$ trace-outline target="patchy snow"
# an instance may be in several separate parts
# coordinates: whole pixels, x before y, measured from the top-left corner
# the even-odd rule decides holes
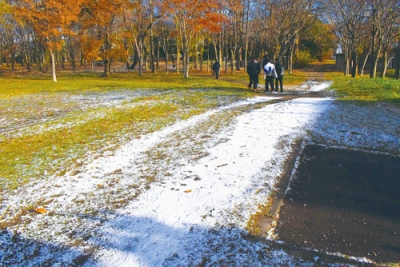
[[[245,229],[250,214],[255,213],[259,205],[265,204],[277,178],[281,175],[286,158],[291,151],[293,143],[299,140],[333,146],[348,147],[400,154],[398,110],[388,106],[381,107],[378,113],[375,105],[361,106],[336,101],[330,97],[312,98],[302,97],[287,101],[269,102],[283,97],[277,94],[272,96],[258,96],[210,111],[131,141],[113,152],[88,162],[82,161],[82,169],[59,177],[49,177],[38,183],[29,184],[4,197],[1,208],[1,220],[6,221],[17,214],[20,206],[43,205],[48,212],[44,214],[29,213],[20,215],[26,224],[11,226],[0,234],[0,261],[3,265],[28,266],[43,264],[58,266],[69,264],[93,266],[314,266],[315,262],[301,259],[267,242],[257,241],[249,237]],[[307,85],[309,91],[319,91],[329,87],[329,83],[313,83]],[[218,122],[233,112],[237,112],[233,119],[222,127],[214,127]],[[346,266],[332,264],[325,266]],[[116,100],[124,100],[119,95]]]

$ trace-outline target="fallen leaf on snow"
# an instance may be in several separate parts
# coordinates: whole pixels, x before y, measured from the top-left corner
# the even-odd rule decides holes
[[[44,214],[48,211],[44,208],[42,207],[38,207],[34,209],[37,213]]]

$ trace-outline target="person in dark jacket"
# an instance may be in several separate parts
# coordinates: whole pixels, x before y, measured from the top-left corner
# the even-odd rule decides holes
[[[248,87],[250,90],[253,85],[255,92],[258,86],[259,77],[260,69],[260,65],[253,57],[247,67],[247,72],[249,76],[250,81],[248,85]]]
[[[275,87],[277,92],[279,90],[277,89],[280,88],[280,92],[283,92],[283,80],[284,70],[284,66],[280,63],[279,58],[277,58],[275,63],[275,67],[277,75],[277,78],[275,80]],[[278,87],[278,82],[280,86]]]
[[[215,73],[216,77],[217,80],[219,78],[220,64],[216,59],[212,67],[213,73]]]

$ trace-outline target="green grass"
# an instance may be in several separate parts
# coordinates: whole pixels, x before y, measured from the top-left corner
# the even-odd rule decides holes
[[[9,76],[0,78],[2,85],[0,92],[1,117],[12,124],[5,127],[0,135],[0,190],[13,189],[31,180],[56,174],[61,175],[79,166],[80,159],[89,154],[100,154],[107,150],[113,150],[120,144],[137,137],[160,129],[182,119],[186,119],[222,104],[226,104],[245,98],[254,96],[254,92],[245,89],[247,81],[242,81],[241,77],[225,75],[224,79],[216,80],[210,76],[198,75],[185,79],[179,74],[146,74],[140,77],[132,73],[124,73],[105,78],[95,74],[58,75],[58,83],[50,82],[47,76]],[[144,91],[149,90],[149,96],[139,96],[126,101],[117,107],[97,107],[81,108],[79,101],[61,101],[76,94],[100,95],[115,90],[121,92],[139,90]]]
[[[198,76],[192,76],[188,79],[184,79],[181,75],[160,73],[162,74],[146,74],[143,76],[139,76],[135,73],[115,73],[111,76],[107,77],[99,77],[99,73],[84,73],[86,74],[62,75],[58,75],[58,82],[54,83],[46,76],[22,76],[0,79],[3,85],[0,89],[0,96],[19,96],[27,94],[40,93],[69,92],[71,93],[76,92],[80,93],[90,91],[95,91],[129,89],[143,89],[156,88],[161,90],[169,89],[212,88],[224,87],[222,88],[244,88],[240,83],[233,83],[228,81],[211,79],[210,77]]]
[[[254,92],[247,90],[248,76],[244,72],[235,74],[222,74],[218,81],[210,75],[192,75],[186,80],[181,74],[149,73],[139,76],[135,73],[114,73],[109,77],[100,77],[98,73],[59,74],[57,83],[52,82],[48,74],[25,75],[5,74],[0,79],[0,117],[10,124],[0,127],[0,191],[15,188],[31,180],[56,174],[61,175],[79,166],[80,160],[90,154],[100,154],[107,150],[112,150],[122,143],[170,125],[178,120],[185,119],[221,105],[225,105],[241,99],[255,96]],[[334,88],[343,100],[388,100],[399,103],[399,81],[388,79],[346,78],[340,73],[326,74],[326,80],[334,80]],[[66,102],[62,99],[77,95],[93,94],[98,95],[109,93],[114,90],[121,92],[139,90],[153,92],[146,96],[139,96],[126,101],[117,107],[93,107],[83,108],[78,100]],[[293,75],[285,75],[285,85],[298,84],[306,80],[307,74],[296,70]]]
[[[160,72],[155,74],[151,73],[145,73],[142,77],[135,73],[114,73],[108,77],[99,77],[99,73],[78,73],[74,74],[66,73],[57,74],[58,83],[54,83],[51,79],[50,74],[31,74],[19,75],[11,73],[7,73],[4,77],[0,77],[0,81],[3,85],[0,89],[0,97],[15,96],[38,93],[70,92],[71,93],[75,92],[80,93],[90,91],[95,91],[129,89],[145,89],[156,88],[160,90],[204,88],[215,88],[244,89],[248,81],[248,75],[242,71],[235,74],[227,74],[221,73],[220,79],[217,80],[210,75],[202,74],[201,75],[195,74],[191,75],[188,79],[183,78],[182,74]],[[305,80],[306,75],[301,72],[295,72],[294,75],[285,75],[285,84],[290,85],[301,83]],[[260,74],[260,83],[263,83],[262,77]]]
[[[374,78],[372,79],[367,76],[358,77],[352,78],[349,76],[345,76],[340,73],[331,73],[325,77],[334,81],[332,87],[337,93],[340,99],[344,100],[367,101],[387,101],[399,104],[400,102],[400,80],[396,80],[391,78]]]

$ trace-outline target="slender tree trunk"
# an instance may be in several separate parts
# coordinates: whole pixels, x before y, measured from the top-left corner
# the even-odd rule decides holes
[[[248,62],[248,57],[247,59],[248,53],[248,46],[249,40],[248,42],[249,36],[249,32],[248,34],[249,28],[249,14],[250,4],[250,0],[247,0],[246,18],[245,31],[245,57],[244,61],[245,65],[244,68],[246,70]]]
[[[165,34],[162,42],[165,56],[165,69],[167,74],[169,73],[168,69],[169,53],[169,40],[167,36],[167,34]]]
[[[343,50],[345,51],[344,56],[345,63],[346,65],[345,64],[344,75],[346,75],[346,77],[349,73],[349,55],[348,51],[349,53],[348,49]]]
[[[219,52],[218,50],[219,54],[218,52],[219,57],[219,61],[222,67],[222,58],[223,52],[222,54],[223,48],[223,41],[222,34],[220,35],[219,48]]]
[[[69,53],[70,63],[73,70],[74,72],[76,69],[75,54],[74,50],[72,49],[74,48],[71,48]]]
[[[218,43],[214,42],[213,43],[214,46],[215,60],[219,60],[218,45]]]
[[[176,71],[177,75],[179,73],[180,63],[180,57],[181,53],[180,53],[182,46],[182,38],[183,38],[181,29],[179,27],[178,32],[176,48]]]
[[[235,58],[236,51],[232,48],[230,52],[231,54],[231,73],[234,73],[234,67],[236,60],[236,56]]]
[[[12,52],[11,55],[11,62],[12,70],[15,70],[15,52]]]
[[[199,48],[199,60],[200,68],[200,72],[203,72],[203,65],[204,61],[203,56],[204,56],[205,40],[203,40],[203,42]]]
[[[386,75],[388,64],[388,54],[386,48],[383,52],[383,58],[382,62],[383,60],[382,64],[383,62],[382,71],[382,77],[385,77]]]
[[[207,66],[206,70],[207,74],[209,72],[210,62],[210,50],[211,52],[209,41],[208,43],[208,38],[207,41]]]
[[[84,54],[83,50],[80,50],[80,65],[81,67],[85,65],[84,62],[85,62],[84,59]]]
[[[157,39],[157,43],[156,58],[156,64],[155,69],[156,67],[156,73],[159,69],[159,65],[160,55],[160,49],[161,45],[158,36]]]
[[[373,70],[373,77],[376,77],[378,64],[379,59],[381,51],[381,46],[379,46],[378,51],[377,49],[376,55],[374,59]]]
[[[193,59],[193,68],[196,70],[198,70],[198,36],[196,33],[195,38],[195,49]]]
[[[52,64],[52,74],[53,82],[57,82],[56,73],[56,66],[55,57],[54,53],[52,49],[50,49],[50,52]]]
[[[185,45],[183,53],[183,70],[184,78],[189,78],[189,51],[188,44],[185,44]]]
[[[143,42],[142,37],[139,41],[139,44],[137,46],[138,62],[139,66],[138,67],[138,72],[139,76],[143,76],[143,46]]]
[[[154,48],[153,31],[153,1],[151,0],[149,1],[150,13],[150,50],[150,62],[151,72],[154,73],[155,73],[155,63]]]
[[[364,74],[364,70],[367,63],[367,60],[369,56],[369,52],[368,52],[365,57],[363,61],[363,63],[361,68],[360,75],[363,76]]]
[[[104,68],[103,75],[104,76],[106,77],[111,75],[110,68],[110,60],[108,51],[109,49],[109,34],[107,30],[105,37],[105,55],[103,59],[104,64]]]
[[[291,74],[293,73],[293,57],[295,46],[293,45],[291,45],[288,50],[288,73]]]
[[[25,57],[26,63],[26,67],[29,72],[31,71],[31,59],[29,53],[26,53]]]

